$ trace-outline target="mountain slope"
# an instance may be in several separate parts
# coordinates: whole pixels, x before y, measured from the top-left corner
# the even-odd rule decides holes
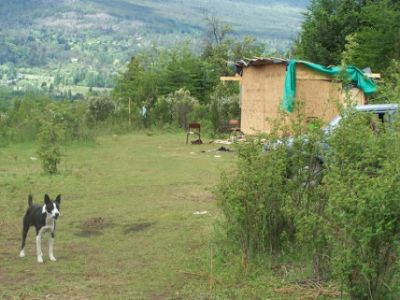
[[[13,0],[0,1],[0,78],[8,81],[17,75],[16,67],[19,72],[47,72],[52,78],[58,75],[63,84],[76,84],[82,82],[82,76],[89,77],[85,79],[85,85],[106,86],[111,84],[111,74],[119,70],[124,63],[137,51],[155,41],[160,45],[173,44],[180,40],[188,38],[195,40],[201,39],[205,24],[205,14],[213,15],[223,22],[231,24],[238,35],[253,35],[259,40],[267,42],[272,49],[286,49],[298,32],[302,17],[302,13],[308,2],[307,0],[296,1],[258,0],[200,0],[194,1],[176,0]],[[85,75],[79,75],[79,69],[84,69]]]

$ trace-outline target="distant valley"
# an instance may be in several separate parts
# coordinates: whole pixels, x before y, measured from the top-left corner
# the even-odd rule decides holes
[[[251,35],[266,43],[270,51],[282,51],[288,48],[299,30],[304,11],[310,1],[236,0],[221,0],[217,1],[205,0],[189,1],[175,0],[35,0],[8,0],[0,2],[0,82],[4,85],[16,86],[20,89],[37,88],[50,88],[75,86],[109,88],[113,86],[113,78],[123,67],[133,54],[152,45],[170,46],[184,40],[190,40],[194,47],[200,44],[205,26],[205,15],[213,15],[219,20],[232,26],[237,36]]]

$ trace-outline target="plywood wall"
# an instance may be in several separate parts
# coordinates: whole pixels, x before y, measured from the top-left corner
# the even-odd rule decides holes
[[[250,134],[254,134],[258,132],[268,132],[270,129],[270,124],[265,120],[268,118],[276,118],[278,115],[284,83],[286,66],[280,65],[270,65],[256,66],[244,69],[241,90],[241,130],[245,133]]]
[[[286,64],[270,64],[261,66],[252,66],[244,69],[241,88],[241,130],[247,134],[254,134],[260,132],[269,132],[271,128],[271,120],[278,118],[280,110],[286,72]],[[298,63],[296,70],[297,72],[297,92],[296,99],[304,103],[304,112],[307,117],[315,117],[320,118],[328,122],[334,118],[338,113],[338,103],[344,103],[345,98],[341,83],[330,76],[322,74]],[[354,89],[349,93],[357,104],[364,104],[364,95],[359,89]]]
[[[334,118],[338,113],[338,104],[342,102],[342,87],[341,83],[336,81],[330,76],[318,73],[302,65],[297,65],[297,91],[296,100],[304,102],[304,112],[307,117],[318,118],[322,119],[326,122],[328,122]]]

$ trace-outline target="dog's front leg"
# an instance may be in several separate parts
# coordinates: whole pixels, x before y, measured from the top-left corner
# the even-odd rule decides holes
[[[54,243],[54,232],[52,232],[50,233],[49,244],[49,257],[51,261],[56,261],[56,257],[55,259],[53,251]]]
[[[43,263],[43,255],[41,247],[41,232],[39,232],[36,236],[36,244],[37,258],[37,262],[39,263]]]

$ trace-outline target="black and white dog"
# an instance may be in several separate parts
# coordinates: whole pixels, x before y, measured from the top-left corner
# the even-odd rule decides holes
[[[43,255],[41,247],[41,237],[43,233],[48,231],[50,232],[49,247],[49,257],[51,261],[56,261],[53,251],[56,223],[57,218],[60,216],[60,209],[61,195],[58,195],[54,201],[51,200],[47,194],[44,197],[44,205],[32,205],[32,197],[30,194],[28,197],[28,208],[25,215],[23,219],[22,242],[21,246],[20,257],[25,257],[25,243],[28,231],[31,226],[35,226],[36,232],[36,241],[37,263],[43,263]]]

